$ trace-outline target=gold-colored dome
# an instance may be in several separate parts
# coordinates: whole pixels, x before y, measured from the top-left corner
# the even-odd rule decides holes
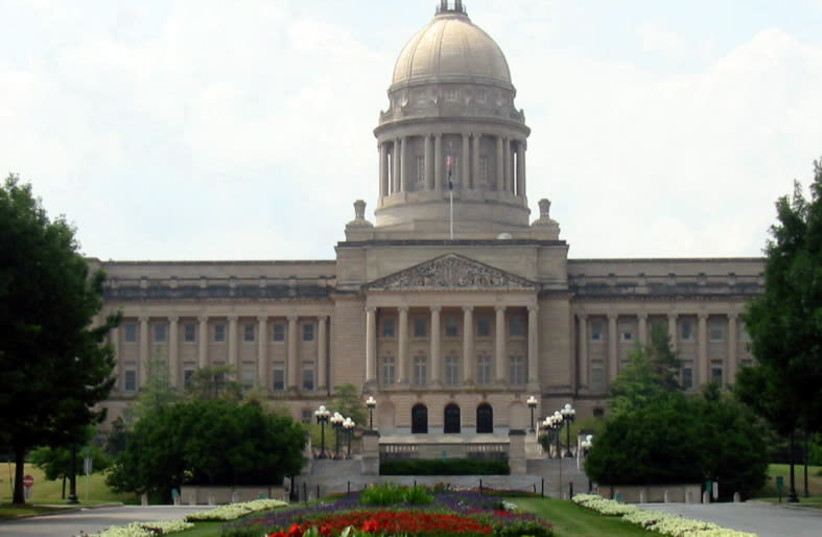
[[[402,50],[395,65],[392,86],[420,83],[472,81],[511,86],[511,78],[508,64],[502,51],[495,41],[484,31],[472,23],[464,12],[447,11],[437,14],[433,20],[413,37]]]

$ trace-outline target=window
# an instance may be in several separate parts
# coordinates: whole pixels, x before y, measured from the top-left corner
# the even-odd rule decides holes
[[[413,359],[413,370],[412,381],[415,386],[424,386],[427,382],[427,358],[423,355],[416,355]]]
[[[443,432],[446,434],[459,434],[461,431],[461,414],[459,406],[453,403],[449,403],[444,410],[444,428]]]
[[[477,407],[476,416],[476,432],[479,434],[489,434],[493,433],[493,409],[488,403],[482,403]]]
[[[256,373],[256,367],[254,363],[243,363],[241,371],[241,381],[244,388],[250,388],[254,385],[255,381]]]
[[[167,336],[166,323],[161,323],[163,324],[158,324],[154,325],[154,343],[162,343],[166,342]]]
[[[184,331],[184,342],[188,343],[192,343],[196,341],[196,325],[193,323],[186,323],[183,325]]]
[[[711,381],[717,383],[721,385],[723,384],[723,364],[722,360],[713,360],[711,363]]]
[[[487,385],[491,384],[492,380],[491,376],[492,372],[491,365],[491,357],[487,355],[481,355],[477,357],[477,383],[480,385]]]
[[[477,102],[480,103],[486,103],[487,101],[487,91],[485,90],[479,90],[477,93]]]
[[[314,417],[314,409],[308,408],[310,409],[303,409],[301,413],[301,420],[303,424],[309,424],[313,423]]]
[[[382,385],[391,385],[395,383],[395,361],[393,356],[385,356],[382,360]]]
[[[255,325],[252,323],[248,323],[243,325],[243,340],[246,342],[251,342],[255,341]]]
[[[525,335],[525,325],[523,317],[520,315],[514,315],[509,318],[509,335],[512,337],[521,337]]]
[[[224,342],[226,336],[225,331],[226,333],[226,326],[224,323],[214,324],[214,342]]]
[[[396,320],[393,318],[382,318],[382,338],[394,338],[396,335]]]
[[[451,102],[457,101],[458,95],[458,91],[455,89],[449,89],[445,90],[445,100]]]
[[[681,372],[681,386],[683,390],[689,390],[694,387],[693,368],[693,362],[684,362]]]
[[[445,318],[445,332],[446,337],[458,337],[460,332],[459,327],[459,318],[452,315],[450,315]]]
[[[450,355],[445,358],[445,384],[449,386],[455,386],[459,384],[459,361],[457,357],[453,355]]]
[[[415,317],[413,320],[413,336],[416,338],[423,338],[427,337],[428,328],[428,320],[424,317]]]
[[[124,325],[124,339],[126,343],[137,343],[137,328],[138,328],[136,323],[128,323]]]
[[[135,369],[129,369],[124,371],[124,391],[136,391],[137,387],[137,373]]]
[[[601,361],[591,362],[590,375],[590,390],[595,393],[600,393],[604,391],[605,387],[605,374],[604,365]]]
[[[283,364],[275,364],[275,365],[272,371],[272,389],[275,391],[285,391],[285,368]]]
[[[720,320],[712,320],[709,324],[709,340],[715,342],[719,342],[724,340],[724,326]]]
[[[272,328],[272,340],[275,342],[285,342],[286,326],[284,323],[275,323]]]
[[[314,340],[314,331],[315,325],[312,323],[307,323],[302,325],[303,329],[303,341],[309,342]]]
[[[416,157],[416,183],[421,186],[425,184],[425,161],[424,157]]]
[[[480,184],[487,185],[488,183],[488,156],[481,156],[479,159],[478,181]]]
[[[195,370],[191,368],[186,368],[183,372],[183,382],[184,388],[190,388],[192,384],[194,377]]]
[[[313,364],[304,366],[302,373],[302,389],[306,391],[311,391],[315,389],[314,370]]]
[[[415,404],[411,411],[411,434],[428,434],[428,416],[427,407],[422,404]]]
[[[523,356],[519,355],[514,355],[509,358],[509,382],[513,385],[525,385],[525,360]]]
[[[482,316],[477,318],[477,337],[490,337],[491,333],[491,322],[490,317]]]
[[[594,342],[598,342],[603,340],[603,325],[602,321],[596,320],[592,320],[590,324],[590,339]]]
[[[623,329],[621,332],[621,340],[624,342],[629,342],[633,341],[633,334],[631,330],[629,329]]]
[[[693,337],[693,325],[692,321],[686,319],[681,321],[680,328],[680,337],[681,341],[692,341]]]

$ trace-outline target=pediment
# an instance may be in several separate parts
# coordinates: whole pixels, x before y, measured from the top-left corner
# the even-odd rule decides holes
[[[376,280],[364,286],[364,289],[372,291],[422,291],[445,290],[537,290],[538,284],[526,279],[465,257],[455,254],[448,254]]]

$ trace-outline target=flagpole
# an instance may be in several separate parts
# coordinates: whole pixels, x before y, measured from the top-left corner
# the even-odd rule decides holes
[[[453,191],[452,168],[453,161],[452,160],[451,145],[449,141],[448,147],[446,163],[449,194],[450,232],[450,240],[454,241],[453,212]]]
[[[454,233],[453,210],[453,189],[449,190],[450,196],[450,240],[454,241]]]

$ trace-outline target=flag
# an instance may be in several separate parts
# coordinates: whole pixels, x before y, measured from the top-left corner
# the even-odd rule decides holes
[[[452,158],[450,150],[447,155],[446,161],[446,165],[449,191],[453,191],[452,170]]]

